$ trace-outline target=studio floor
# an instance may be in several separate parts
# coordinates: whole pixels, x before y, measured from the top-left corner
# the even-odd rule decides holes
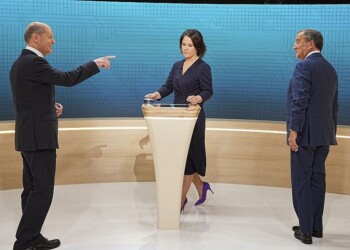
[[[189,201],[181,215],[181,226],[179,230],[157,230],[157,221],[156,186],[154,182],[124,182],[120,183],[84,184],[56,186],[54,199],[49,213],[41,233],[50,239],[59,238],[63,244],[57,249],[68,250],[154,250],[216,250],[249,249],[253,250],[290,249],[350,249],[350,196],[327,193],[324,217],[324,239],[313,238],[313,245],[305,245],[294,238],[291,227],[297,223],[291,201],[291,190],[287,188],[278,188],[258,186],[226,184],[212,184],[212,188],[215,194],[209,193],[207,202],[199,206],[194,206],[197,197],[193,188],[188,195]],[[11,250],[15,239],[15,231],[20,218],[20,189],[0,191],[0,250]]]

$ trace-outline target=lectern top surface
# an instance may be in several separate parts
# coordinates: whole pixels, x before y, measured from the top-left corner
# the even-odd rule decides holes
[[[191,105],[187,104],[152,104],[153,106],[158,107],[164,107],[179,108],[187,108]]]
[[[143,104],[142,107],[141,107],[145,117],[197,117],[201,109],[202,108],[198,105],[182,104]]]

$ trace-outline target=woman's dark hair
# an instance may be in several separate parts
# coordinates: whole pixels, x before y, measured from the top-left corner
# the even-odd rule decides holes
[[[179,43],[180,47],[180,51],[182,51],[181,49],[182,41],[185,36],[189,37],[192,41],[195,48],[197,52],[197,56],[201,58],[203,57],[206,51],[206,46],[204,42],[202,34],[197,30],[195,29],[188,29],[181,35]]]

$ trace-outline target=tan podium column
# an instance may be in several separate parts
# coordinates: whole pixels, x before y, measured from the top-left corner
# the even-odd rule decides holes
[[[143,104],[142,108],[147,126],[153,153],[157,191],[157,225],[158,229],[180,229],[180,214],[182,186],[185,165],[189,146],[196,121],[201,108],[199,105],[186,105],[164,104],[155,105],[147,104]]]

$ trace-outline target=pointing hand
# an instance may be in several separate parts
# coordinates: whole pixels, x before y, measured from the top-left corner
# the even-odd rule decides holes
[[[110,59],[116,58],[116,56],[104,56],[106,57],[102,57],[94,60],[95,64],[96,63],[99,68],[104,68],[109,69],[110,67]]]

